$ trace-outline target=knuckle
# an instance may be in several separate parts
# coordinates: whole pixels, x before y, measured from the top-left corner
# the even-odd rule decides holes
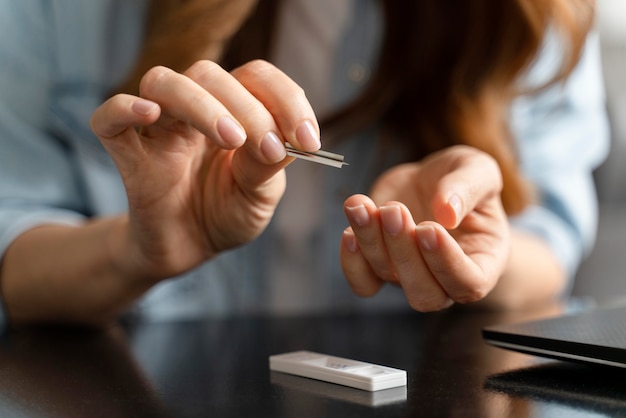
[[[255,59],[234,70],[232,74],[243,83],[248,84],[252,83],[255,81],[260,82],[274,80],[278,80],[284,85],[288,85],[291,93],[295,96],[305,96],[303,87],[302,88],[278,68],[269,62],[261,59]]]
[[[202,80],[209,80],[214,78],[220,74],[226,72],[220,65],[212,61],[208,60],[199,60],[194,63],[185,71],[185,75],[193,80],[197,81]]]
[[[161,66],[156,66],[151,68],[145,73],[141,79],[140,84],[140,91],[141,95],[149,97],[159,83],[162,79],[164,77],[172,73],[173,71],[167,67]]]
[[[238,70],[244,75],[253,76],[269,76],[279,70],[272,64],[267,61],[260,59],[255,59],[248,62],[242,66]]]
[[[241,122],[245,124],[247,129],[249,128],[253,131],[257,131],[260,135],[264,134],[268,129],[276,131],[276,133],[280,138],[281,134],[274,126],[274,120],[268,110],[264,107],[262,103],[256,100],[247,100],[239,103],[241,115],[245,115]]]
[[[381,238],[375,234],[368,233],[365,230],[365,232],[358,234],[357,237],[360,247],[365,254],[369,254],[374,255],[378,254],[381,247]],[[351,226],[355,231],[359,231],[359,229],[364,229],[361,227],[351,220],[350,219]]]
[[[503,186],[503,182],[502,175],[499,164],[494,157],[488,154],[483,154],[483,160],[482,164],[492,173],[492,177],[498,181],[498,185],[500,190],[501,190]]]
[[[467,158],[473,159],[475,165],[480,167],[486,174],[490,178],[491,178],[497,182],[498,190],[501,190],[503,186],[503,182],[501,170],[498,162],[494,156],[486,152],[477,149],[473,149],[472,153],[467,155]]]
[[[392,261],[394,266],[397,271],[403,272],[412,271],[414,265],[416,261],[416,255],[411,251],[405,251],[404,248],[398,248],[392,255]]]

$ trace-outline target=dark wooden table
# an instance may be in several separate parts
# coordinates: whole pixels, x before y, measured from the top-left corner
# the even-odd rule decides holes
[[[435,314],[346,315],[288,318],[268,318],[260,317],[152,324],[115,325],[101,330],[54,328],[23,329],[5,335],[0,346],[0,417],[381,417],[483,417],[626,416],[626,374],[545,360],[488,346],[481,340],[481,327],[499,322],[510,322],[557,314],[559,307],[550,310],[502,315],[455,309]],[[405,369],[408,374],[408,387],[372,393],[269,371],[268,355],[301,349],[321,352]]]

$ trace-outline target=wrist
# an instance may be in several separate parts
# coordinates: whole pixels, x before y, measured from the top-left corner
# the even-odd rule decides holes
[[[165,278],[158,271],[145,261],[145,258],[140,251],[140,247],[132,237],[130,230],[128,215],[122,215],[109,221],[108,233],[106,237],[106,247],[111,269],[111,274],[117,277],[125,283],[135,285],[145,290],[156,283]]]

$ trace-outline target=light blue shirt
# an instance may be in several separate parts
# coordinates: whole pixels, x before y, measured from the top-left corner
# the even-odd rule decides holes
[[[105,96],[127,74],[139,49],[147,1],[131,0],[67,1],[63,0],[0,1],[0,257],[15,238],[27,229],[46,223],[79,225],[90,217],[117,214],[126,210],[126,195],[115,166],[89,128],[89,117]],[[571,276],[594,243],[597,212],[592,172],[605,158],[609,143],[596,35],[590,37],[581,63],[566,84],[554,86],[534,97],[521,97],[511,108],[511,124],[518,144],[523,172],[537,185],[541,201],[511,222],[544,238]],[[272,222],[266,232],[252,244],[226,253],[181,278],[167,281],[151,290],[134,308],[136,314],[155,319],[272,312],[270,263],[288,262],[289,245]],[[335,150],[344,154],[351,165],[346,169],[318,168],[322,223],[307,240],[311,256],[296,266],[303,272],[292,279],[310,287],[315,304],[303,303],[303,310],[344,310],[407,307],[402,291],[389,285],[375,298],[361,299],[352,295],[340,269],[338,246],[341,233],[347,224],[342,211],[343,200],[352,193],[366,193],[376,174],[371,169],[377,160],[374,134],[363,134],[358,141],[347,141]],[[545,77],[560,55],[548,47],[527,78],[532,83]],[[341,59],[362,53],[372,60],[371,53],[343,45]],[[356,26],[347,28],[346,39],[357,30],[364,30]],[[346,87],[346,97],[356,93]],[[337,69],[345,62],[337,60]]]

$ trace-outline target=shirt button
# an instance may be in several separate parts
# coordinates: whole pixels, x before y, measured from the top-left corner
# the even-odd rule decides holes
[[[355,83],[363,83],[368,76],[368,69],[363,65],[359,63],[353,63],[348,70],[348,79]]]

